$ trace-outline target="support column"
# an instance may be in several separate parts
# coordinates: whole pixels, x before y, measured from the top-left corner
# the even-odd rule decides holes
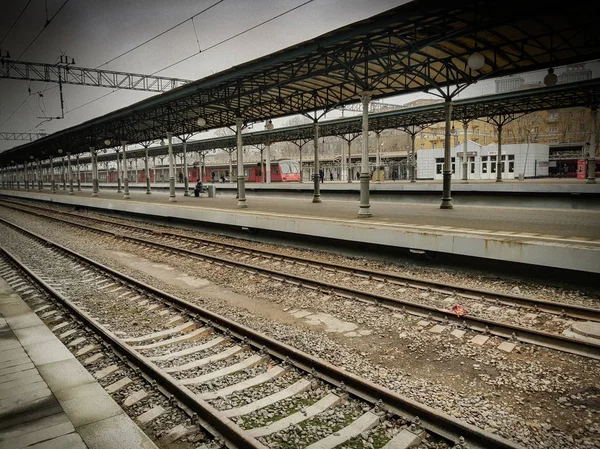
[[[76,156],[76,160],[77,170],[76,169],[77,177],[77,191],[81,191],[81,176],[80,169],[79,152]]]
[[[442,209],[452,209],[453,207],[451,196],[451,178],[452,174],[451,169],[451,136],[450,132],[451,124],[452,104],[450,100],[446,100],[444,104],[445,116],[446,123],[445,124],[445,138],[444,155],[443,178],[443,186],[442,201],[440,207]]]
[[[353,175],[354,175],[351,162],[351,148],[352,140],[347,140],[348,148],[347,169],[347,181],[348,183],[352,183],[353,179]]]
[[[596,169],[595,156],[596,158],[597,136],[597,109],[590,109],[591,117],[591,127],[592,125],[590,140],[590,146],[588,152],[588,164],[587,182],[585,183],[592,184],[596,183],[595,173]]]
[[[148,146],[145,146],[145,169],[146,189],[146,194],[151,194],[150,171],[149,173],[149,163]]]
[[[374,134],[376,134],[376,143],[377,147],[376,152],[376,171],[375,169],[376,177],[376,182],[378,183],[382,182],[380,180],[380,132],[378,131]]]
[[[29,175],[27,167],[28,164],[26,160],[23,165],[23,166],[24,186],[25,190],[29,190]]]
[[[69,179],[69,194],[72,195],[74,194],[73,187],[73,176],[71,162],[71,157],[70,159],[71,153],[67,151],[67,158],[68,164],[67,171],[67,175]]]
[[[182,148],[183,150],[183,160],[184,182],[184,196],[190,196],[189,191],[189,175],[187,161],[187,143],[184,139]]]
[[[126,156],[126,142],[122,140],[121,145],[122,143],[123,171],[124,194],[123,198],[126,199],[130,199],[129,191],[128,174],[128,170]]]
[[[267,140],[265,145],[266,161],[266,169],[265,167],[266,173],[266,183],[269,184],[271,183],[271,162],[270,147],[271,145],[269,140]]]
[[[469,166],[468,155],[468,122],[463,122],[464,137],[463,150],[462,173],[462,181],[468,182],[468,170]]]
[[[318,144],[319,130],[319,125],[316,121],[313,126],[314,126],[314,177],[313,175],[314,183],[314,193],[312,203],[321,203],[320,184],[320,171],[318,150],[319,150]]]
[[[169,169],[169,202],[176,202],[175,187],[175,179],[174,158],[172,140],[173,135],[171,132],[167,132],[168,144]]]
[[[65,163],[65,156],[63,156],[62,159],[61,169],[62,183],[62,190],[65,191],[66,191],[66,182]]]
[[[245,193],[245,177],[244,172],[243,153],[242,130],[243,122],[243,118],[237,117],[235,120],[236,125],[237,141],[237,173],[238,195],[238,200],[237,207],[242,208],[247,208]]]
[[[358,215],[359,218],[368,218],[372,216],[370,209],[369,196],[369,185],[370,181],[369,170],[368,142],[369,122],[368,113],[369,103],[371,99],[371,93],[366,91],[361,94],[361,99],[363,112],[362,119],[362,149],[361,162],[360,185],[360,201]]]
[[[121,185],[122,173],[121,169],[120,154],[119,156],[120,151],[119,149],[115,149],[116,153],[117,173],[117,193],[121,193],[122,191]],[[108,169],[107,171],[107,178],[108,176]]]
[[[92,160],[92,180],[93,188],[92,197],[97,197],[99,188],[98,171],[97,151],[94,147],[90,147],[90,151]]]
[[[56,193],[55,175],[54,171],[53,158],[50,158],[50,177],[51,189],[51,193]]]
[[[43,189],[42,171],[40,161],[39,159],[36,159],[36,166],[38,182],[38,191],[42,191]]]
[[[504,127],[500,124],[497,126],[498,130],[498,150],[497,155],[496,176],[496,182],[502,182],[502,127]]]
[[[415,171],[416,165],[416,157],[415,153],[416,139],[416,134],[413,128],[413,132],[411,134],[411,157],[409,169],[410,177],[410,182],[416,182],[416,169]]]
[[[341,144],[341,151],[340,172],[340,181],[345,181],[344,177],[346,176],[347,169],[345,153],[343,144],[342,146]]]

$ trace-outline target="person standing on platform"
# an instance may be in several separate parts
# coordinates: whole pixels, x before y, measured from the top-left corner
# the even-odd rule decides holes
[[[334,180],[334,176],[332,172],[330,170],[330,181],[333,181]]]
[[[319,170],[319,172],[320,182],[323,183],[324,181],[324,170],[323,169]]]

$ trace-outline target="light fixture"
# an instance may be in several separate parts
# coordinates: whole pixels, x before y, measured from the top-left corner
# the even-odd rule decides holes
[[[273,126],[272,120],[270,120],[266,123],[265,128],[269,131],[270,131],[274,129],[274,124]]]
[[[203,128],[206,124],[206,120],[203,118],[201,117],[197,119],[197,123],[199,127]]]
[[[467,63],[469,67],[473,70],[479,70],[484,65],[485,61],[483,54],[476,50],[469,56]]]
[[[548,87],[551,87],[557,84],[558,80],[558,76],[554,73],[554,69],[549,67],[548,71],[543,80],[544,85]]]
[[[63,149],[59,149],[57,150],[59,154],[62,154],[63,153]]]
[[[109,139],[105,139],[104,142],[105,145],[108,146],[111,144],[111,140]]]

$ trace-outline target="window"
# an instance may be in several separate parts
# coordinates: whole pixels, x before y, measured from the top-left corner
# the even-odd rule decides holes
[[[557,127],[549,127],[549,129],[548,129],[550,133],[556,133],[557,131]]]
[[[436,174],[442,174],[444,159],[445,158],[436,158]]]
[[[432,149],[435,149],[436,147],[436,142],[432,142]]]
[[[482,173],[487,173],[487,166],[488,156],[483,156],[481,157],[482,163],[482,167],[481,169]]]
[[[455,159],[453,156],[451,159],[451,171],[453,175],[455,172]]]
[[[492,173],[496,173],[496,156],[490,156],[490,172]]]
[[[548,114],[548,119],[551,120],[557,120],[559,116],[558,112],[552,112]]]
[[[514,163],[515,157],[514,155],[508,155],[508,169],[509,173],[514,173],[515,161]]]

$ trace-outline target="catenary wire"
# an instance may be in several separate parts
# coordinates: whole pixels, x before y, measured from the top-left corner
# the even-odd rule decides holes
[[[28,2],[22,10],[21,12],[15,20],[4,36],[0,42],[0,47],[4,41],[18,22],[25,11],[28,7],[32,0],[29,0]]]
[[[268,23],[289,13],[314,1],[315,0],[308,0],[303,3],[273,17],[266,20],[243,31],[227,38],[208,47],[205,50],[199,51],[176,62],[154,72],[151,75],[158,73],[187,60],[199,54],[207,51],[225,43],[248,32]],[[67,112],[72,112],[114,93],[116,90],[110,92],[87,102]]]
[[[53,20],[60,12],[69,1],[70,0],[65,0],[63,4],[61,6],[52,17],[48,20],[47,21],[44,26],[31,42],[27,47],[16,60],[17,61],[21,60],[20,59],[29,49],[46,29],[48,26]]]

